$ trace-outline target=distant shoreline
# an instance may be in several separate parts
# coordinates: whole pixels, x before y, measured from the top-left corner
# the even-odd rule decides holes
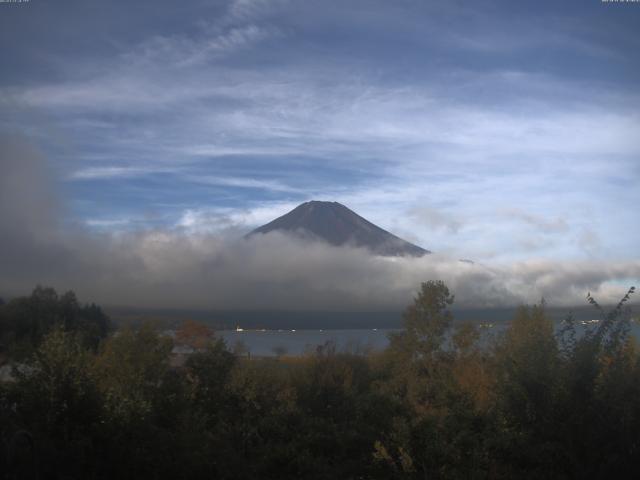
[[[247,330],[308,330],[393,329],[402,327],[402,310],[375,312],[354,311],[350,312],[288,311],[226,311],[183,309],[159,309],[128,307],[106,307],[105,311],[117,325],[137,325],[147,322],[155,323],[161,328],[174,328],[187,319],[203,323],[216,330],[234,330],[238,326]],[[452,309],[455,322],[492,323],[505,323],[512,320],[516,307],[505,308],[469,309]],[[553,321],[560,321],[571,313],[577,321],[588,321],[598,317],[598,312],[592,307],[586,306],[578,307],[547,307],[547,312]]]

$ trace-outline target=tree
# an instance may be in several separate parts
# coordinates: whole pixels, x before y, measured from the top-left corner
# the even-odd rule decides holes
[[[170,338],[159,336],[151,325],[145,324],[137,330],[128,327],[121,330],[115,335],[108,339],[96,361],[96,373],[100,387],[106,396],[106,407],[115,420],[127,425],[134,424],[151,414],[156,397],[157,389],[169,367],[169,357],[173,344]]]
[[[489,408],[493,399],[493,392],[495,388],[494,376],[492,375],[490,362],[487,361],[487,354],[479,344],[481,333],[473,323],[464,323],[456,327],[452,337],[452,344],[455,356],[453,364],[453,372],[457,385],[463,393],[470,396],[477,409],[484,410]]]
[[[210,345],[214,338],[214,331],[206,325],[192,320],[185,320],[176,332],[175,341],[179,344],[187,345],[197,350],[203,349]]]
[[[95,350],[102,339],[106,337],[110,329],[110,320],[99,307],[93,304],[84,306],[79,303],[74,293],[69,291],[60,296],[53,288],[37,286],[30,296],[14,298],[7,304],[0,309],[0,339],[11,345],[10,352],[11,356],[17,359],[24,359],[29,357],[41,342],[44,336],[54,329],[60,327],[64,331],[78,334],[78,340],[87,346]]]
[[[105,420],[100,436],[104,451],[97,461],[108,478],[119,478],[125,476],[136,478],[158,477],[161,472],[167,472],[171,465],[178,420],[176,416],[179,409],[175,404],[181,402],[180,382],[174,380],[176,375],[169,370],[169,358],[173,343],[169,337],[159,335],[151,325],[145,324],[136,330],[126,327],[107,340],[97,358],[94,371],[99,389],[104,399]]]
[[[561,422],[561,408],[563,401],[562,375],[559,352],[552,321],[546,313],[545,307],[542,303],[533,307],[525,306],[519,307],[503,338],[496,346],[494,359],[497,377],[496,408],[496,419],[501,428],[501,433],[496,442],[497,455],[505,457],[510,465],[523,465],[523,471],[515,471],[510,474],[519,475],[526,471],[534,472],[538,475],[550,474],[557,462],[557,456],[564,452],[557,434],[558,426]]]
[[[387,350],[387,359],[391,368],[390,385],[394,385],[397,394],[403,397],[416,408],[430,408],[440,401],[435,398],[444,390],[438,384],[451,382],[450,353],[443,350],[442,345],[451,325],[453,317],[449,307],[455,299],[444,282],[439,280],[422,283],[420,291],[414,301],[405,311],[403,315],[404,330],[390,335],[390,344]]]
[[[449,289],[442,280],[435,281],[431,280],[421,284],[420,292],[413,302],[405,311],[403,315],[403,323],[404,329],[402,333],[392,336],[391,340],[392,348],[399,348],[412,355],[414,359],[430,357],[441,348],[446,333],[450,329],[453,317],[449,307],[454,301],[454,296],[450,294]]]
[[[481,397],[479,392],[484,386],[470,385],[462,389],[460,379],[464,377],[457,369],[457,361],[461,358],[468,362],[477,336],[475,329],[468,327],[458,328],[449,347],[444,345],[452,327],[453,316],[450,310],[454,297],[443,281],[429,281],[422,284],[418,295],[404,313],[404,330],[391,336],[390,346],[384,356],[386,363],[385,381],[380,385],[386,394],[397,400],[398,410],[391,430],[376,443],[376,458],[389,468],[389,474],[402,478],[473,478],[485,476],[487,471],[483,440],[487,433],[488,426],[482,411],[478,409],[474,395]]]
[[[190,396],[193,404],[203,411],[208,418],[209,423],[214,427],[220,416],[221,410],[229,398],[229,393],[227,387],[231,374],[237,360],[235,355],[228,351],[223,340],[219,340],[211,344],[203,351],[191,355],[186,362],[186,367],[188,374]]]
[[[76,334],[63,331],[60,326],[45,336],[30,365],[14,371],[18,380],[13,390],[14,399],[18,414],[34,438],[40,458],[40,470],[45,477],[53,472],[73,478],[81,478],[93,467],[92,462],[96,453],[94,443],[95,433],[102,418],[102,402],[91,372],[92,359]]]
[[[599,312],[599,322],[581,331],[576,328],[574,319],[570,316],[566,318],[561,329],[560,338],[565,396],[562,424],[565,443],[573,445],[572,454],[572,468],[577,478],[595,474],[602,478],[637,477],[640,473],[637,458],[637,447],[640,443],[640,405],[637,400],[640,395],[640,357],[635,339],[629,335],[629,324],[631,313],[625,306],[636,289],[632,286],[616,306],[607,313],[589,293],[586,300]]]

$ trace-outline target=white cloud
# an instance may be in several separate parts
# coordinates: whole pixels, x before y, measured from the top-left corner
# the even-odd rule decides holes
[[[440,229],[444,229],[449,232],[455,234],[463,225],[461,221],[455,218],[450,214],[441,211],[427,206],[420,207],[414,207],[408,213],[419,222],[425,224],[428,228],[436,230]]]
[[[75,180],[111,179],[116,178],[127,178],[140,176],[157,171],[143,168],[135,167],[106,166],[104,167],[95,167],[83,168],[71,173],[68,179]]]
[[[250,208],[210,208],[188,209],[184,211],[175,226],[191,234],[218,233],[226,233],[237,236],[238,238],[257,226],[267,223],[276,218],[285,214],[298,205],[292,202],[267,202],[258,207]]]
[[[228,186],[242,188],[251,188],[278,192],[301,193],[304,191],[287,185],[275,180],[261,180],[253,178],[209,175],[184,175],[183,178],[188,181],[195,183],[200,183],[208,185],[221,186]]]
[[[536,230],[543,233],[560,233],[567,232],[570,228],[566,220],[562,217],[548,218],[544,216],[532,214],[518,209],[505,209],[504,214],[509,218],[524,222],[532,227]]]

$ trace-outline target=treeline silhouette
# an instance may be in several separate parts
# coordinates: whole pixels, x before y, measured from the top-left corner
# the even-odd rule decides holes
[[[424,282],[418,295],[404,313],[404,330],[391,336],[388,349],[364,355],[337,351],[330,343],[305,356],[251,359],[231,350],[205,326],[187,321],[172,340],[148,325],[114,331],[99,306],[81,306],[72,292],[59,296],[51,289],[37,287],[31,296],[0,303],[1,363],[14,365],[10,377],[0,383],[0,479],[200,478],[237,479],[363,479],[640,478],[640,355],[630,331],[625,306],[633,287],[612,311],[606,314],[589,294],[588,300],[603,318],[584,333],[569,316],[558,331],[546,314],[544,304],[520,307],[505,333],[488,345],[480,341],[480,331],[472,324],[455,324],[450,309],[454,299],[444,282]],[[171,351],[177,341],[193,351],[182,365]]]

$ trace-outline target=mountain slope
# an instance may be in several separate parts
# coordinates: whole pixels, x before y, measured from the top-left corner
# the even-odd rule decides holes
[[[300,205],[288,213],[254,230],[247,235],[265,234],[274,231],[284,232],[300,236],[324,240],[334,246],[351,245],[367,248],[375,254],[386,256],[421,256],[431,252],[408,242],[392,234],[368,221],[340,203],[320,201],[310,201]]]

